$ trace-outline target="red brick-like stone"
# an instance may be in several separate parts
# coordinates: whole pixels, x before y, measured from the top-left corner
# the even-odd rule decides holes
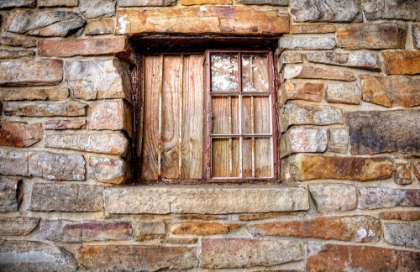
[[[306,271],[385,271],[416,271],[420,266],[420,253],[408,251],[377,247],[365,246],[336,245],[328,244],[324,245],[318,244],[313,244],[308,249],[309,256],[307,260]]]
[[[22,199],[23,195],[19,194],[19,187],[21,182],[20,180],[8,178],[0,176],[0,212],[5,212],[18,211],[18,207],[20,202]]]
[[[41,123],[34,123],[30,124],[23,122],[0,121],[0,146],[26,147],[28,147],[42,140],[44,131]]]
[[[257,224],[250,226],[251,232],[256,235],[271,236],[288,236],[304,238],[315,238],[327,240],[331,239],[344,241],[363,242],[372,242],[379,241],[382,232],[380,220],[369,216],[344,216],[342,217],[328,217],[302,221],[288,221]]]
[[[95,130],[126,130],[130,137],[132,134],[132,129],[131,114],[129,106],[122,100],[104,100],[95,102],[90,106],[90,116],[88,124],[88,129]]]
[[[238,224],[231,224],[209,223],[182,223],[180,224],[176,224],[172,226],[172,233],[179,235],[198,235],[203,236],[208,235],[225,234],[230,232],[239,228],[241,226]]]
[[[384,59],[384,63],[385,71],[388,75],[409,75],[420,74],[420,50],[412,51],[406,51],[402,50],[394,51],[390,51],[385,51],[381,53]]]
[[[117,34],[172,33],[195,34],[216,34],[265,35],[276,35],[289,32],[289,16],[285,13],[280,13],[277,9],[271,8],[257,9],[244,6],[195,6],[170,9],[161,9],[121,10],[117,11]]]
[[[410,165],[407,163],[398,163],[397,162],[396,167],[395,180],[394,178],[395,183],[399,184],[400,185],[407,185],[412,183],[411,175],[410,170]]]
[[[319,102],[322,100],[325,84],[323,83],[301,82],[292,81],[288,80],[285,84],[282,85],[282,93],[284,96],[284,100],[304,100],[314,102]]]
[[[39,218],[21,217],[1,217],[0,220],[0,236],[23,236],[27,235],[33,231],[38,224],[40,220]]]
[[[379,214],[379,218],[385,220],[392,220],[411,221],[416,221],[420,220],[420,211],[384,211]]]

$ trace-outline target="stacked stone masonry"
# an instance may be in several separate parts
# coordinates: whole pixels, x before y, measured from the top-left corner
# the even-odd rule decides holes
[[[0,0],[0,271],[156,271],[160,270],[215,271],[226,269],[238,271],[420,271],[420,4],[417,0],[398,1],[390,0],[82,0]],[[132,71],[136,68],[136,54],[131,42],[133,36],[157,35],[203,35],[279,37],[276,52],[277,88],[278,157],[279,173],[273,183],[179,185],[135,183],[132,147],[135,137]]]

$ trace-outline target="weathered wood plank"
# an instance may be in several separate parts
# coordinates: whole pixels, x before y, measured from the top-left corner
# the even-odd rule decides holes
[[[255,141],[255,177],[272,177],[272,149],[271,138],[256,138]]]

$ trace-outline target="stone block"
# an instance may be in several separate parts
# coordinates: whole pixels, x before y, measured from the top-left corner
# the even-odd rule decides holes
[[[407,185],[412,184],[412,182],[410,170],[410,164],[408,163],[396,163],[396,171],[395,175],[394,182],[400,185]]]
[[[0,86],[10,86],[45,85],[57,84],[61,82],[63,77],[63,64],[62,60],[41,58],[41,59],[26,58],[24,59],[0,61]]]
[[[308,257],[306,267],[306,271],[352,271],[356,270],[363,271],[414,271],[420,266],[420,253],[416,252],[379,247],[363,246],[340,245],[311,243],[308,247]]]
[[[35,123],[29,124],[25,122],[4,121],[0,121],[0,146],[23,147],[28,147],[42,140],[44,131],[41,123]]]
[[[33,57],[35,54],[35,52],[30,50],[14,50],[4,49],[0,49],[0,59],[16,59],[28,57]]]
[[[309,190],[313,200],[314,200],[318,212],[325,213],[333,212],[348,211],[356,209],[357,205],[357,191],[355,185],[339,184],[309,184]]]
[[[1,1],[0,2],[0,9],[5,9],[16,8],[29,7],[31,8],[36,7],[36,0],[3,0]]]
[[[64,101],[60,102],[8,102],[4,108],[4,112],[6,116],[15,116],[38,117],[66,116],[76,117],[77,116],[86,116],[87,108],[87,104],[76,101]]]
[[[64,100],[68,98],[69,92],[67,88],[59,88],[61,87],[53,88],[38,87],[36,88],[4,88],[0,89],[0,100],[5,101],[11,101],[34,100],[43,100],[56,101],[60,101]]]
[[[73,32],[84,26],[85,20],[77,13],[68,11],[48,10],[38,10],[34,11],[28,10],[14,10],[9,13],[8,19],[4,28],[6,31],[16,33],[36,36],[49,37],[66,37],[71,32]]]
[[[336,83],[329,83],[326,89],[326,94],[327,92],[326,98],[329,103],[337,103],[348,104],[359,105],[361,101],[362,92],[360,88],[356,84]]]
[[[84,34],[89,35],[93,36],[96,35],[113,34],[115,30],[115,18],[99,18],[97,19],[93,19],[88,21],[86,26],[84,30]],[[121,0],[120,2],[119,1],[121,7]]]
[[[399,106],[408,107],[420,106],[420,96],[419,89],[420,79],[403,76],[392,76],[382,77],[366,75],[362,75],[361,78],[362,86],[363,100],[372,103],[387,107],[395,107]]]
[[[132,122],[131,117],[132,115],[129,106],[122,100],[104,100],[95,102],[90,105],[90,113],[88,123],[88,129],[93,130],[125,130],[131,138],[132,134]]]
[[[319,24],[315,24],[311,23],[312,24],[297,24],[291,25],[291,33],[296,34],[320,34],[333,33],[337,30],[336,29],[335,25],[326,23]]]
[[[282,109],[280,113],[280,123],[281,131],[283,132],[287,130],[289,126],[294,125],[322,125],[341,124],[343,121],[342,113],[341,109],[327,106],[319,105],[312,105],[300,103],[293,102],[285,105]]]
[[[377,71],[381,69],[380,68],[378,57],[375,53],[364,51],[346,53],[330,51],[326,51],[322,52],[314,52],[306,53],[305,57],[307,61],[317,63],[328,64],[341,66],[350,67],[361,69],[373,70]]]
[[[260,214],[262,213],[250,214],[240,215],[239,218],[240,221],[245,221],[262,220],[275,218],[282,217],[292,216],[296,216],[300,213],[296,212],[281,212],[277,213],[268,213]]]
[[[135,7],[154,6],[171,6],[175,5],[176,1],[177,0],[120,0],[119,3],[119,7]]]
[[[280,56],[278,62],[278,70],[280,71],[282,70],[284,65],[287,64],[294,64],[301,63],[303,62],[303,58],[301,53],[300,52],[290,51],[283,51]]]
[[[231,224],[211,223],[181,223],[177,224],[173,224],[171,227],[171,232],[176,235],[195,235],[202,236],[213,235],[226,234],[239,228],[241,226],[238,224]]]
[[[339,22],[349,22],[353,21],[356,17],[359,11],[358,6],[358,1],[352,0],[343,1],[325,0],[316,1],[306,0],[290,0],[290,12],[294,21],[300,22],[311,21],[320,22],[318,21]]]
[[[408,189],[406,190],[393,188],[383,187],[365,187],[363,188],[359,188],[359,192],[358,209],[379,209],[383,208],[404,207],[416,207],[420,206],[420,189]]]
[[[380,213],[379,214],[379,218],[383,220],[392,220],[411,221],[416,221],[420,220],[420,211],[385,211]]]
[[[131,100],[131,82],[127,66],[117,59],[110,59],[108,60],[103,60],[73,61],[66,62],[65,67],[66,80],[72,91],[76,99],[92,100],[110,98],[123,98],[130,102]]]
[[[230,5],[232,4],[232,0],[181,0],[181,4],[185,6],[198,5]]]
[[[131,223],[115,221],[111,222],[89,221],[75,221],[63,220],[43,220],[41,223],[39,232],[41,237],[48,240],[60,242],[86,242],[97,241],[120,240],[129,240],[132,236],[132,230]]]
[[[331,49],[335,48],[336,44],[336,40],[331,37],[304,37],[286,36],[280,37],[279,46],[281,49],[304,50],[322,50]]]
[[[290,128],[287,132],[282,135],[280,145],[280,156],[282,157],[287,156],[293,153],[320,153],[325,152],[328,143],[327,130],[323,128],[297,127],[295,128]]]
[[[329,129],[329,138],[328,151],[336,153],[347,153],[348,149],[349,141],[349,134],[347,130],[348,129],[336,128],[333,128]]]
[[[85,160],[82,155],[68,154],[62,154],[46,152],[41,151],[39,152],[35,152],[30,156],[29,161],[29,173],[34,176],[49,180],[56,180],[60,181],[65,180],[85,180],[85,175],[86,171],[85,164]]]
[[[397,1],[393,0],[363,0],[362,3],[363,12],[366,19],[369,21],[385,19],[397,20],[420,21],[420,6],[418,5],[418,1],[414,0]]]
[[[384,223],[384,241],[390,244],[399,246],[412,247],[420,249],[420,222],[411,222],[407,223]]]
[[[20,47],[29,48],[36,47],[37,45],[37,40],[33,38],[23,37],[0,37],[0,45],[3,46]]]
[[[24,241],[4,240],[0,242],[0,267],[5,271],[77,271],[78,265],[73,255],[61,247],[57,247],[43,242],[35,241]]]
[[[0,236],[25,236],[32,232],[38,224],[40,220],[39,218],[21,217],[1,217],[0,220]]]
[[[16,179],[8,178],[0,176],[0,212],[7,212],[18,211],[19,204],[22,199],[22,195],[18,194],[20,193],[19,189],[21,181]]]
[[[85,1],[81,0],[79,4],[79,9],[85,18],[94,18],[102,16],[114,16],[115,14],[116,7],[116,2],[112,0],[93,0]]]
[[[271,266],[301,260],[303,257],[303,253],[301,245],[297,242],[284,240],[272,240],[223,238],[216,238],[214,239],[203,239],[200,266],[202,268],[212,269],[237,268],[247,268],[257,266]]]
[[[416,163],[414,166],[414,174],[419,180],[420,178],[420,163]]]
[[[237,0],[237,2],[246,5],[263,5],[280,6],[286,6],[290,3],[289,2],[288,0]]]
[[[166,226],[164,221],[161,221],[157,222],[137,222],[133,224],[133,231],[134,237],[140,240],[145,240],[157,238],[164,238],[166,235]]]
[[[117,10],[117,34],[145,34],[149,33],[186,34],[192,34],[196,35],[203,34],[260,35],[276,35],[289,32],[289,16],[285,13],[280,13],[276,8],[265,8],[257,9],[245,6],[196,6],[192,7],[179,7],[168,10],[166,9],[156,9],[138,10]]]
[[[306,155],[298,154],[290,157],[289,162],[290,165],[289,172],[291,180],[299,181],[300,180],[327,179],[336,179],[362,181],[366,181],[386,179],[391,177],[393,172],[393,161],[386,157],[375,157],[371,158],[357,157],[321,156],[322,155]]]
[[[389,152],[400,152],[406,154],[420,154],[420,122],[418,122],[420,115],[420,111],[415,111],[395,110],[393,111],[373,111],[351,112],[347,113],[347,121],[349,128],[351,151],[352,154],[373,154]]]
[[[58,130],[77,129],[84,129],[86,126],[86,120],[79,120],[75,119],[77,120],[50,120],[46,122],[45,121],[44,128],[46,130]]]
[[[29,210],[34,211],[40,211],[49,212],[53,211],[62,212],[95,212],[103,210],[103,187],[95,185],[69,184],[55,184],[35,183],[33,186]]]
[[[48,134],[45,138],[45,146],[47,147],[63,149],[69,149],[83,151],[88,152],[109,154],[118,155],[123,155],[126,153],[128,146],[128,140],[124,134],[120,132],[108,133],[88,133],[83,131],[81,132],[69,132],[57,134]]]
[[[407,32],[407,26],[403,24],[388,22],[383,23],[372,23],[354,24],[346,26],[337,27],[337,32],[336,37],[338,46],[342,48],[351,49],[401,49],[405,48],[405,44]]]
[[[91,271],[105,271],[110,269],[114,271],[156,271],[164,269],[177,270],[183,270],[198,267],[197,251],[195,247],[142,245],[84,245],[79,249],[77,259],[79,264]]]
[[[282,86],[281,90],[281,94],[283,98],[284,102],[288,100],[304,100],[312,102],[322,102],[323,93],[325,88],[325,84],[321,82],[319,83],[304,81],[287,80]]]
[[[384,60],[384,70],[386,74],[391,75],[411,75],[420,74],[420,50],[411,51],[397,50],[398,51],[391,50],[387,51],[380,52]]]
[[[323,79],[345,81],[356,81],[356,76],[351,72],[330,67],[320,67],[304,65],[305,66],[299,65],[292,66],[286,66],[283,71],[283,79]]]
[[[124,183],[132,177],[132,173],[130,168],[126,161],[122,160],[114,159],[110,158],[90,157],[89,170],[89,174],[90,178],[103,183],[120,184]]]
[[[104,192],[106,212],[110,214],[158,214],[181,213],[208,214],[221,214],[257,212],[262,213],[267,212],[290,211],[305,210],[309,209],[308,191],[302,188],[277,187],[273,186],[255,187],[217,187],[213,186],[197,187],[176,186],[162,187],[136,187],[107,188]]]
[[[78,4],[78,0],[38,0],[38,6],[41,7],[59,7],[63,6],[68,7],[76,7]]]
[[[7,150],[9,149],[0,149],[0,174],[4,175],[19,176],[30,176],[29,169],[29,158],[32,153],[25,151],[13,149]]]
[[[314,238],[328,240],[332,239],[334,240],[358,242],[378,242],[382,234],[381,222],[377,219],[369,216],[343,216],[341,217],[325,217],[308,220],[287,221],[256,224],[249,226],[250,231],[253,235],[272,236],[280,236],[306,238]]]
[[[416,49],[420,49],[420,23],[418,24],[413,24],[412,27],[412,35],[414,46]]]

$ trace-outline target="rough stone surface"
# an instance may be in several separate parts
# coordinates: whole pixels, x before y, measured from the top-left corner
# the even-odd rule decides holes
[[[420,24],[413,24],[412,27],[412,32],[414,47],[418,49],[420,49]]]
[[[33,231],[38,224],[40,220],[39,218],[21,217],[1,217],[0,220],[0,236],[23,236],[27,235]]]
[[[87,108],[87,104],[76,101],[65,101],[61,102],[8,102],[4,108],[4,112],[6,116],[17,116],[40,117],[65,116],[86,116]]]
[[[306,271],[415,271],[420,265],[420,253],[386,248],[365,246],[336,245],[328,244],[323,245],[319,244],[311,244],[308,248],[308,257],[306,267]]]
[[[282,132],[286,131],[289,126],[294,125],[301,125],[305,124],[312,125],[322,125],[339,124],[343,122],[342,113],[341,109],[327,106],[317,105],[307,105],[300,103],[293,102],[295,103],[289,103],[284,106],[280,114],[280,123]]]
[[[134,223],[133,227],[133,231],[134,237],[140,240],[145,240],[157,238],[164,238],[166,235],[166,227],[165,222],[161,221],[159,222],[138,222]]]
[[[420,178],[420,163],[416,163],[414,166],[414,174],[419,180]]]
[[[73,7],[77,6],[79,0],[38,0],[38,6],[41,7],[56,7],[60,6]]]
[[[86,120],[48,120],[44,125],[44,129],[47,130],[57,130],[76,129],[81,129],[85,128],[86,124]]]
[[[420,74],[420,50],[413,51],[409,51],[399,50],[397,51],[385,51],[381,52],[382,56],[384,60],[384,64],[385,72],[389,75],[409,75]]]
[[[41,177],[48,180],[85,180],[85,175],[86,171],[85,166],[85,160],[82,155],[68,154],[61,154],[46,152],[34,152],[29,160],[29,173],[34,176]]]
[[[20,7],[35,7],[36,5],[36,0],[1,0],[0,3],[0,9],[4,9]]]
[[[407,34],[407,27],[404,25],[396,23],[390,23],[377,23],[359,24],[337,27],[337,43],[339,47],[350,49],[395,49],[404,48]]]
[[[111,16],[115,15],[115,8],[116,2],[112,0],[90,0],[86,1],[80,0],[79,7],[79,8],[81,12],[85,18],[94,18],[102,16]]]
[[[281,138],[280,147],[280,156],[283,157],[289,155],[293,153],[320,153],[325,151],[328,143],[327,130],[322,128],[298,127],[289,129]]]
[[[118,222],[82,221],[56,220],[42,220],[39,231],[42,238],[49,240],[61,242],[84,242],[97,241],[120,240],[129,240],[132,236],[132,228],[130,222]]]
[[[124,154],[127,150],[128,145],[128,141],[125,135],[119,132],[109,133],[96,133],[76,132],[70,133],[50,134],[45,137],[45,147],[77,150],[89,152],[110,154],[119,155]]]
[[[66,40],[42,40],[38,42],[39,53],[41,56],[50,57],[68,57],[80,55],[83,56],[114,55],[125,52],[129,50],[129,46],[125,37],[115,37],[111,38],[98,38]],[[90,2],[88,1],[82,1],[85,2]]]
[[[411,175],[410,171],[410,167],[409,163],[396,163],[396,168],[394,182],[400,185],[407,185],[412,183]]]
[[[119,7],[134,7],[153,6],[171,6],[175,4],[176,2],[176,0],[120,0],[119,3]]]
[[[329,67],[322,67],[295,65],[293,66],[286,66],[283,73],[284,79],[300,78],[301,79],[324,79],[344,81],[355,81],[356,79],[355,75],[351,72]]]
[[[352,154],[372,154],[388,152],[400,152],[406,154],[419,154],[420,150],[420,122],[418,122],[420,115],[420,111],[414,111],[396,110],[394,111],[373,111],[353,112],[347,113],[347,122],[349,126],[350,141]]]
[[[360,69],[375,70],[380,70],[379,62],[378,57],[375,53],[363,51],[357,52],[344,53],[331,51],[323,52],[314,52],[306,53],[305,56],[306,60],[310,62],[335,65],[348,67],[352,67]]]
[[[304,50],[319,50],[332,49],[336,47],[336,42],[334,38],[330,37],[300,37],[284,36],[280,38],[279,47],[283,49]]]
[[[230,5],[232,4],[232,0],[181,0],[181,4],[185,6],[196,5],[203,5],[207,4],[216,5]]]
[[[281,6],[287,6],[289,2],[288,0],[238,0],[238,3],[241,3],[245,5],[264,5]]]
[[[38,36],[55,37],[66,37],[70,31],[74,31],[80,28],[85,24],[85,20],[77,13],[66,11],[51,11],[41,10],[39,11],[13,10],[9,16],[4,29],[9,32]],[[85,0],[80,2],[86,2]]]
[[[412,222],[408,223],[384,223],[384,238],[387,243],[395,245],[402,246],[420,248],[420,222]]]
[[[37,45],[37,40],[32,38],[22,37],[0,37],[0,45],[3,46],[22,47],[27,48],[36,47]]]
[[[178,235],[196,235],[203,236],[210,235],[225,234],[235,230],[241,226],[238,224],[231,224],[209,223],[181,223],[179,224],[175,224],[171,226],[171,233]]]
[[[420,211],[384,211],[386,212],[382,212],[379,214],[379,218],[385,220],[392,220],[411,221],[416,221],[420,220]]]
[[[336,128],[333,128],[329,129],[329,138],[328,151],[336,153],[347,153],[348,148],[349,144],[349,134],[347,130],[348,129]]]
[[[291,33],[296,34],[317,34],[334,33],[336,29],[336,27],[332,24],[324,23],[326,24],[296,24],[291,26]]]
[[[124,183],[131,178],[131,170],[128,164],[123,160],[119,160],[110,158],[90,157],[89,170],[89,177],[97,181],[105,183],[120,184]]]
[[[4,149],[0,149],[0,174],[4,175],[8,175],[29,176],[29,158],[32,153],[30,152],[23,151],[11,149],[11,150]]]
[[[15,59],[27,57],[31,57],[35,55],[35,53],[34,51],[26,50],[14,50],[4,49],[0,49],[0,59]]]
[[[34,123],[30,124],[23,122],[4,121],[0,121],[0,146],[26,147],[32,146],[34,144],[42,140],[44,131],[41,123]]]
[[[364,181],[378,180],[382,179],[391,178],[393,171],[393,163],[389,158],[385,157],[364,158],[360,157],[350,157],[303,155],[298,154],[291,157],[289,162],[290,164],[290,174],[292,180],[332,179],[338,179]]]
[[[326,213],[330,212],[345,211],[354,210],[357,206],[357,192],[356,187],[352,185],[342,184],[309,184],[309,190],[313,200],[314,200],[318,212]]]
[[[266,223],[251,225],[250,230],[254,235],[271,236],[288,236],[306,238],[315,238],[327,240],[334,239],[334,240],[358,242],[376,242],[380,239],[382,232],[380,220],[369,216],[344,216],[342,217],[327,217],[301,221],[289,221]]]
[[[363,188],[359,188],[359,192],[358,209],[378,209],[382,208],[405,207],[416,207],[420,206],[420,190],[416,189],[411,189],[405,190],[392,188],[382,187],[367,187]]]
[[[93,19],[88,21],[86,26],[83,32],[87,35],[96,35],[113,34],[115,30],[115,19],[113,18],[100,18],[96,19]],[[121,6],[121,0],[119,3],[120,3]]]
[[[179,270],[192,268],[196,268],[198,265],[197,253],[195,247],[170,247],[150,245],[83,245],[79,250],[77,259],[79,263],[91,271],[105,271],[110,269],[113,271],[156,271],[164,269],[175,270]]]
[[[387,107],[395,107],[397,106],[412,107],[420,105],[420,87],[420,79],[402,76],[397,76],[379,77],[367,75],[363,75],[361,78],[362,84],[363,100],[369,102]]]
[[[42,87],[38,88],[18,88],[6,89],[4,88],[0,89],[0,100],[5,101],[11,101],[32,100],[42,100],[59,101],[64,100],[68,97],[69,93],[68,89],[59,87],[55,88],[47,88]]]
[[[288,14],[279,12],[278,9],[270,8],[257,9],[245,6],[194,6],[192,7],[186,7],[174,8],[169,10],[163,9],[151,9],[146,12],[142,10],[117,10],[117,34],[165,33],[201,34],[217,34],[262,35],[276,35],[289,32],[289,18]]]
[[[325,84],[323,83],[302,82],[300,81],[288,80],[283,84],[281,89],[283,98],[284,101],[289,100],[304,100],[314,102],[321,102],[322,100]]]
[[[200,264],[202,268],[214,269],[233,268],[242,268],[258,266],[271,266],[294,261],[298,261],[303,258],[303,254],[301,246],[298,242],[281,240],[239,239],[217,238],[215,239],[202,239],[202,245],[201,260]]]
[[[326,89],[327,96],[326,94],[326,100],[330,103],[337,103],[350,104],[359,105],[361,101],[362,91],[361,93],[360,86],[359,88],[356,84],[336,83],[329,83]]]
[[[4,240],[0,242],[0,267],[5,271],[76,271],[78,266],[78,265],[72,254],[60,247],[56,247],[46,243],[35,241],[24,241]]]
[[[92,103],[90,107],[90,117],[88,121],[88,129],[93,130],[126,130],[130,137],[132,134],[132,122],[131,117],[132,115],[129,106],[122,100],[105,100]]]
[[[384,19],[407,20],[420,21],[420,7],[417,0],[407,0],[403,1],[387,0],[363,0],[362,6],[365,18],[369,21]]]
[[[47,212],[51,211],[68,212],[88,212],[101,211],[103,207],[103,187],[95,185],[67,184],[53,184],[35,183],[33,186],[29,210],[34,211],[42,211]]]
[[[315,1],[307,0],[290,0],[290,12],[294,21],[300,22],[309,21],[318,21],[341,22],[349,22],[353,21],[358,13],[357,1],[353,0],[342,1],[326,0]]]
[[[281,212],[279,213],[260,213],[250,214],[240,215],[238,220],[245,221],[262,220],[276,218],[281,217],[294,216],[298,215],[298,212]]]
[[[75,98],[80,99],[89,100],[109,98],[124,98],[128,101],[131,101],[131,83],[127,68],[123,64],[122,62],[116,59],[111,59],[109,60],[72,61],[67,62],[65,63],[66,78],[67,82],[72,90]]]
[[[307,210],[309,206],[308,192],[302,188],[276,187],[243,187],[239,188],[233,187],[220,187],[208,186],[199,188],[195,187],[174,186],[172,187],[135,187],[107,188],[104,192],[106,212],[112,214],[142,214],[140,213],[153,214],[184,213],[207,214],[226,214],[233,213],[287,211]]]
[[[48,59],[44,58],[38,59],[26,58],[24,59],[1,61],[0,64],[0,81],[0,85],[11,86],[15,85],[19,86],[26,85],[48,85],[60,83],[63,77],[63,61],[56,59]]]
[[[302,63],[303,61],[303,57],[301,53],[300,52],[290,51],[285,51],[281,53],[281,54],[278,61],[278,69],[280,72],[283,68],[285,64],[291,64]]]
[[[19,203],[20,203],[19,188],[21,182],[20,180],[8,178],[0,176],[0,212],[5,212],[18,211]]]

